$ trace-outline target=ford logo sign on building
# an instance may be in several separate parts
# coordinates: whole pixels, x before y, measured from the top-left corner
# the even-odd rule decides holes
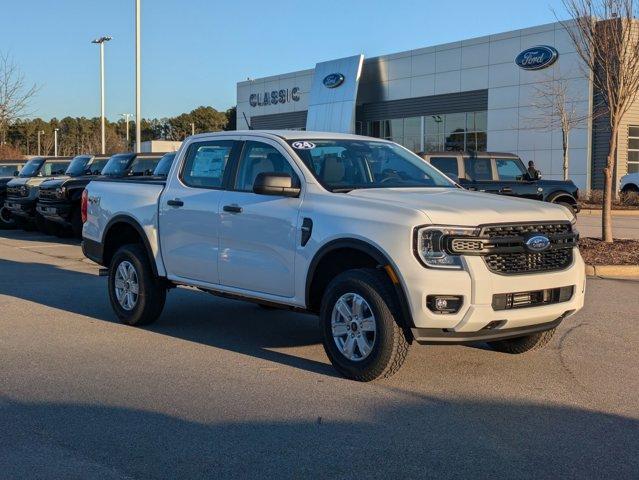
[[[548,46],[534,46],[523,51],[516,57],[515,62],[519,67],[525,70],[537,70],[549,67],[551,65],[555,62],[558,57],[558,52],[555,48]]]
[[[336,88],[343,84],[345,80],[344,74],[339,73],[333,73],[328,75],[323,79],[323,83],[325,87],[330,88]]]
[[[550,247],[550,242],[549,238],[543,235],[538,235],[529,238],[525,243],[525,244],[529,251],[537,253],[538,252],[542,252]]]

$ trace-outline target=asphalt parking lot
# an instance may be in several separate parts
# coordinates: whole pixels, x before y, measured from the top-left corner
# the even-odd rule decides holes
[[[264,311],[251,304],[231,301],[184,289],[170,291],[165,312],[156,324],[142,329],[117,324],[108,303],[105,278],[97,276],[97,266],[83,260],[78,245],[72,241],[52,242],[50,237],[18,231],[0,233],[0,478],[41,478],[337,478],[637,478],[639,474],[639,368],[639,281],[589,279],[586,309],[563,323],[547,350],[517,357],[491,351],[486,347],[413,347],[404,368],[392,378],[367,385],[338,378],[324,355],[314,317],[283,311]]]

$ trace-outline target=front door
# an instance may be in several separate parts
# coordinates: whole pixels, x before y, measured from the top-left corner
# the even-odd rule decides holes
[[[500,193],[513,196],[538,200],[542,200],[542,193],[538,191],[538,185],[537,181],[531,181],[527,180],[526,170],[520,159],[516,158],[496,158],[494,159],[497,176],[500,182]]]
[[[219,263],[220,281],[222,285],[248,291],[286,297],[294,297],[294,277],[295,257],[298,235],[299,212],[303,193],[297,198],[255,194],[252,190],[255,179],[259,173],[288,173],[299,182],[301,175],[283,148],[273,141],[266,140],[245,142],[232,187],[223,193],[220,205],[220,250]]]
[[[171,176],[160,200],[159,219],[161,250],[168,277],[174,279],[186,279],[213,284],[219,284],[218,260],[219,244],[219,213],[220,203],[227,176],[230,171],[227,167],[234,153],[234,147],[239,143],[233,140],[198,141],[189,146],[177,175]]]

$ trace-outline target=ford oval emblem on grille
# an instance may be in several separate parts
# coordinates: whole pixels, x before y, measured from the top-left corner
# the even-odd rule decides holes
[[[525,244],[528,250],[532,252],[541,252],[546,250],[550,247],[550,242],[549,238],[543,235],[536,235],[526,240]]]
[[[323,82],[324,86],[328,88],[335,88],[340,86],[345,80],[344,75],[340,73],[332,73],[323,78]]]

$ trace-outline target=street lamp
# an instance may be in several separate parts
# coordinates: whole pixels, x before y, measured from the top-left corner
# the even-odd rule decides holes
[[[38,156],[42,155],[41,154],[41,142],[40,137],[45,134],[44,130],[41,130],[37,132],[37,140],[38,144],[37,146]]]
[[[54,132],[54,156],[57,157],[58,155],[58,133],[59,129],[55,127]]]
[[[104,36],[99,38],[92,40],[91,44],[92,43],[100,45],[100,80],[101,102],[101,152],[104,156],[105,152],[105,92],[104,69],[104,43],[109,41],[113,38],[110,36]]]
[[[136,0],[135,7],[135,23],[136,27],[135,40],[135,54],[136,76],[135,80],[136,102],[135,114],[136,122],[136,142],[135,153],[141,153],[141,123],[142,119],[141,108],[141,33],[141,8],[140,6],[141,0]]]
[[[129,113],[122,113],[119,115],[125,118],[126,130],[126,136],[127,148],[129,148],[130,139],[129,130],[129,118],[133,116],[133,114]]]

